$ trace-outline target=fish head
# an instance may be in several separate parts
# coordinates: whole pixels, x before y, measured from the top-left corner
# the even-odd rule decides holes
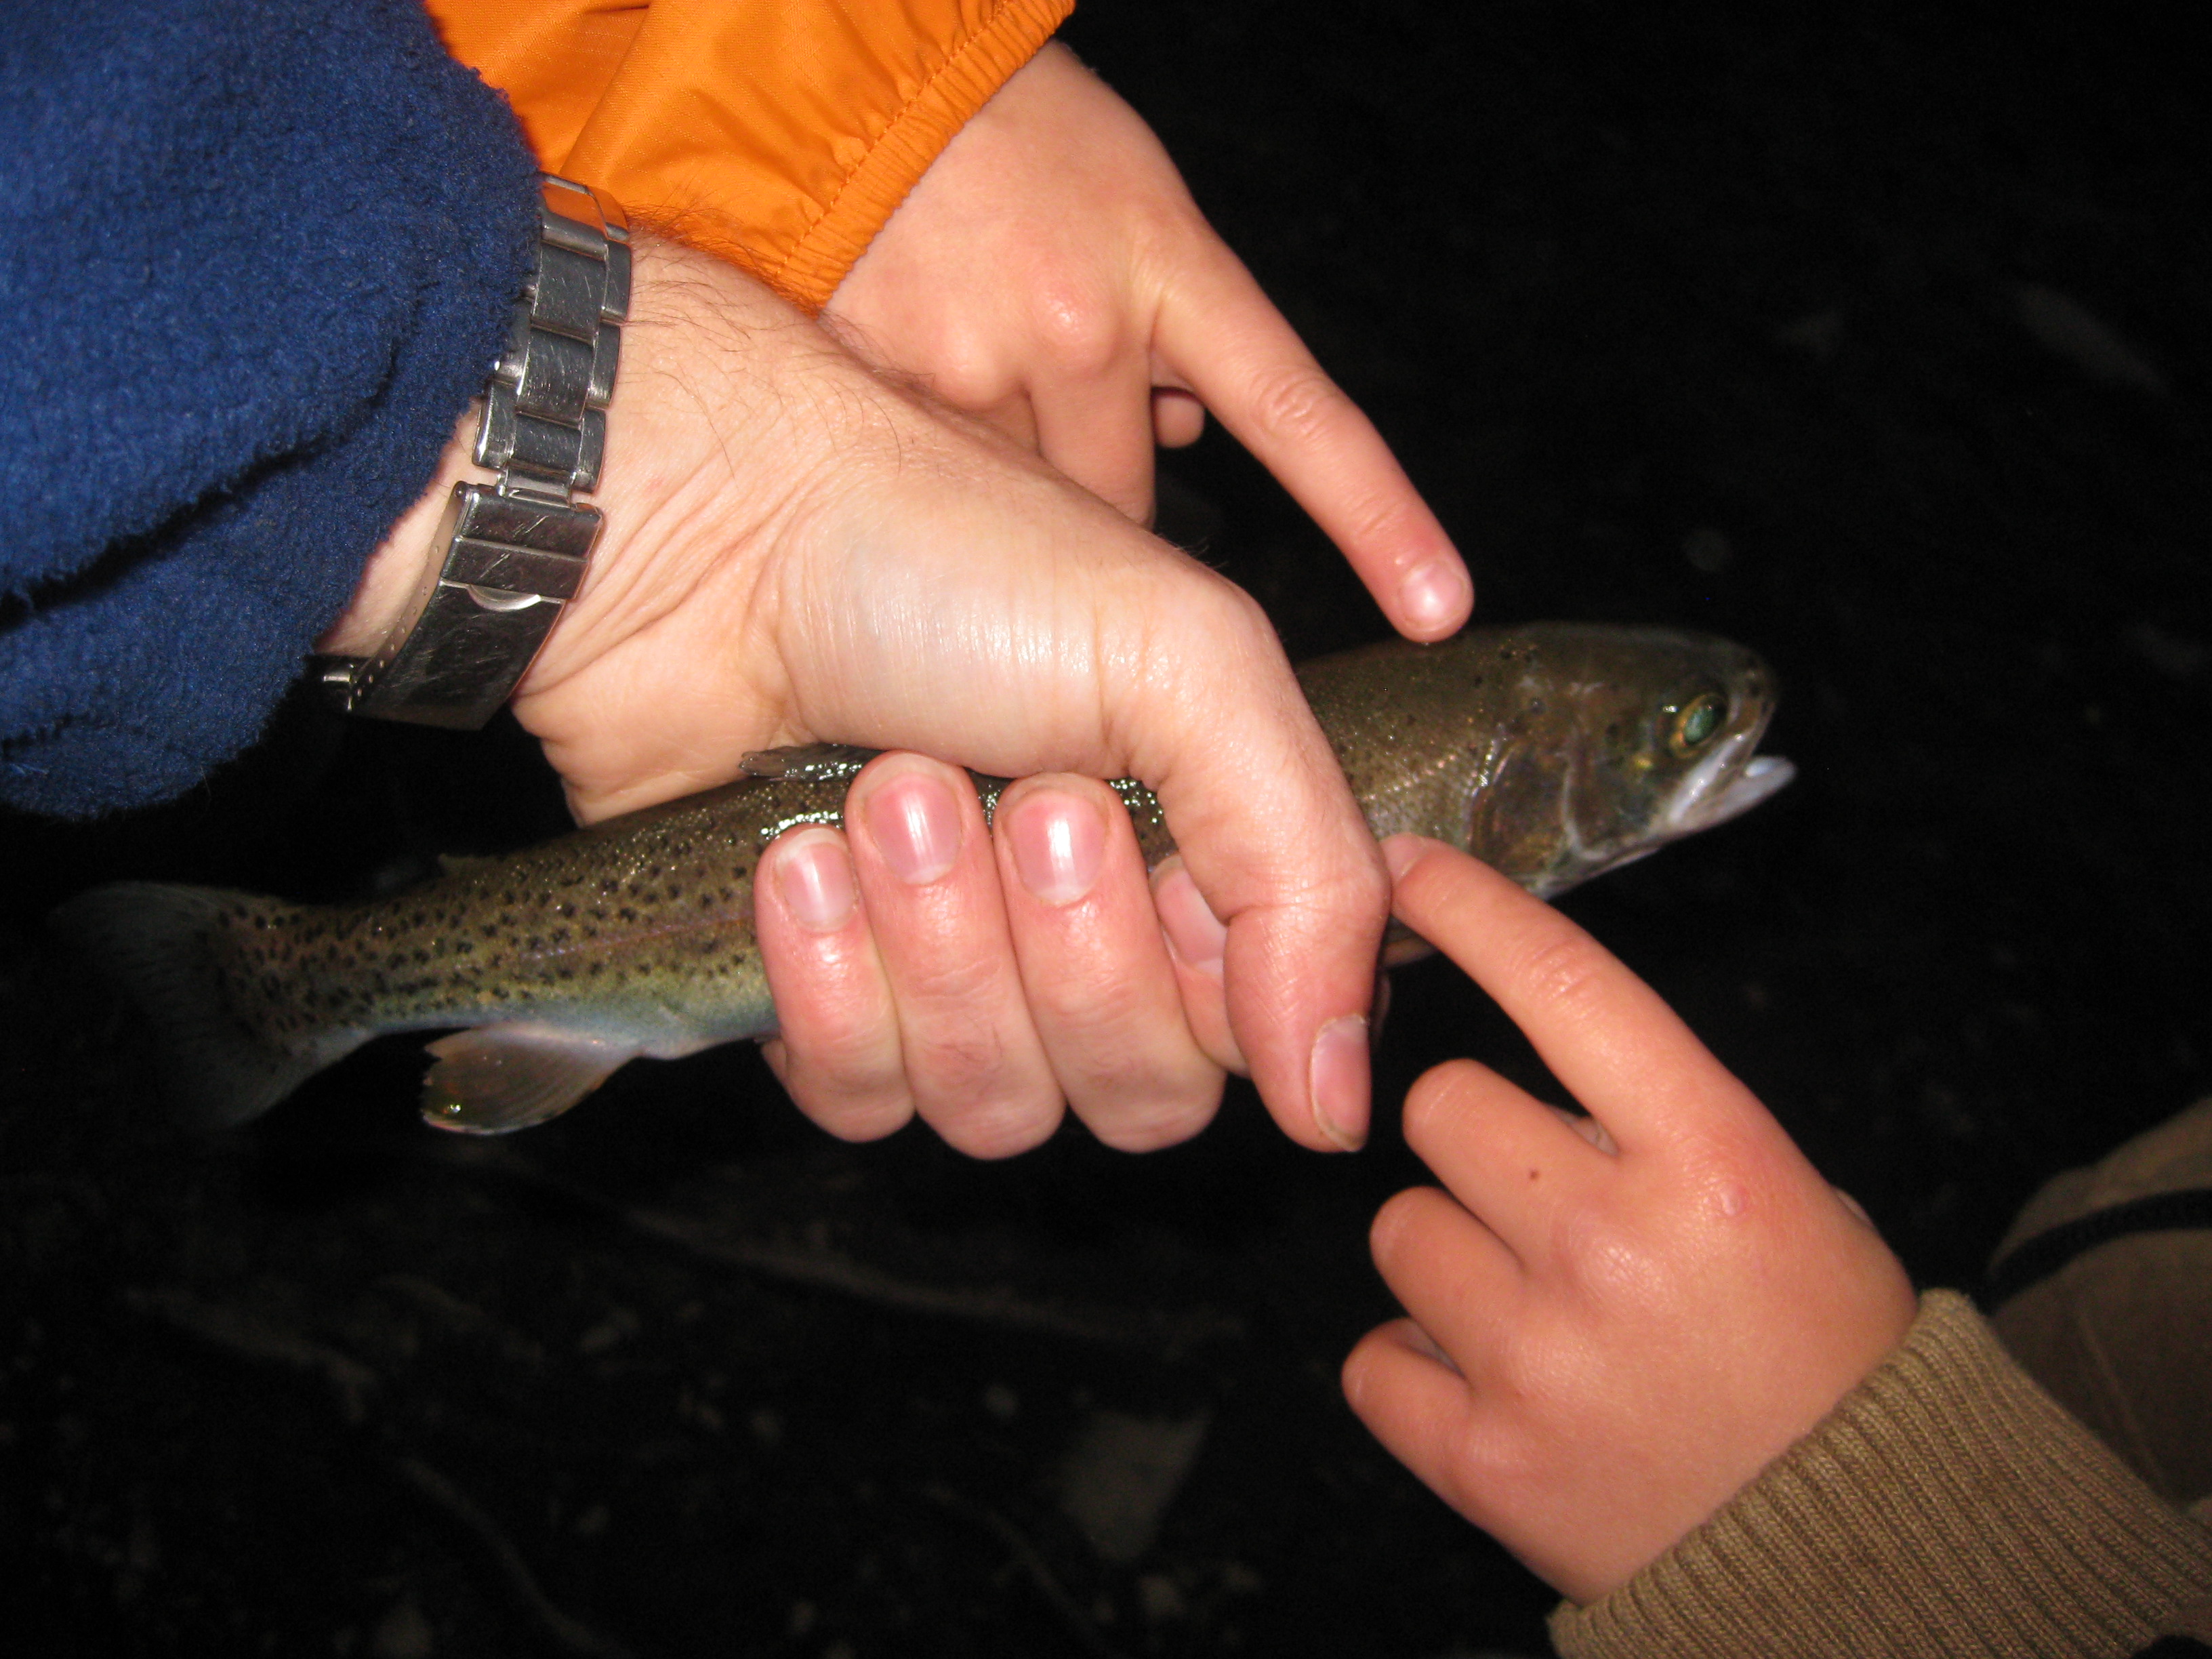
[[[1789,761],[1756,752],[1776,705],[1775,680],[1765,663],[1745,647],[1710,635],[1654,629],[1544,624],[1513,630],[1519,643],[1504,675],[1508,713],[1494,725],[1492,748],[1475,773],[1467,803],[1467,848],[1546,897],[1741,814],[1780,789],[1795,775]]]

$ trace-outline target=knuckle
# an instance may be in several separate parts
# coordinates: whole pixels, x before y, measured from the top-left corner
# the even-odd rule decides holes
[[[1589,1012],[1602,995],[1608,958],[1601,946],[1577,928],[1553,930],[1523,957],[1521,976],[1534,995],[1559,1012],[1577,1018]]]
[[[956,1114],[924,1109],[921,1115],[955,1151],[982,1161],[1010,1158],[1030,1151],[1052,1136],[1065,1110],[1056,1094],[1046,1091],[980,1103]]]
[[[1279,441],[1301,447],[1317,443],[1351,405],[1346,395],[1318,366],[1308,362],[1276,365],[1255,376],[1248,392],[1248,407],[1255,423]]]
[[[1104,374],[1121,356],[1123,339],[1116,308],[1085,284],[1062,282],[1049,283],[1035,295],[1031,326],[1048,356],[1062,373],[1085,378]]]
[[[902,343],[907,368],[937,397],[964,410],[989,407],[1013,393],[1018,380],[1007,363],[994,336],[965,317],[940,319],[936,326]]]
[[[997,1092],[1008,1067],[1008,1050],[1000,1033],[988,1020],[979,1020],[908,1033],[906,1048],[908,1073],[932,1098],[959,1102],[987,1099]]]
[[[1696,1195],[1698,1213],[1711,1224],[1732,1224],[1731,1231],[1747,1226],[1763,1234],[1778,1215],[1790,1212],[1803,1194],[1825,1186],[1791,1145],[1778,1138],[1725,1127],[1708,1127],[1679,1140],[1672,1150],[1686,1190]]]
[[[1553,1221],[1556,1246],[1553,1259],[1563,1280],[1587,1302],[1601,1305],[1647,1307],[1664,1304],[1668,1278],[1650,1241],[1599,1204],[1585,1203],[1565,1206]]]
[[[1010,969],[1002,943],[976,938],[972,929],[963,927],[918,931],[915,937],[884,941],[887,956],[896,953],[891,970],[896,1000],[912,1037],[959,1045],[988,1045],[992,1012],[1004,1006]]]
[[[1258,600],[1225,578],[1195,562],[1185,561],[1170,568],[1170,590],[1159,595],[1147,644],[1152,672],[1172,674],[1195,696],[1219,700],[1224,707],[1255,708],[1255,688],[1275,688],[1261,695],[1272,698],[1295,689],[1276,631]]]
[[[1158,1150],[1190,1139],[1203,1130],[1218,1111],[1222,1092],[1220,1073],[1208,1066],[1200,1076],[1189,1068],[1127,1067],[1072,1085],[1069,1092],[1077,1113],[1102,1143],[1121,1152],[1139,1152]],[[1125,1103],[1137,1103],[1133,1110]]]
[[[927,391],[945,404],[968,414],[980,415],[1000,408],[1017,397],[1020,386],[994,362],[975,355],[946,355],[933,363],[925,376]]]
[[[829,1133],[850,1142],[880,1139],[901,1128],[915,1115],[915,1104],[893,1053],[888,1057],[878,1045],[840,1048],[810,1041],[803,1045],[787,1039],[785,1051],[775,1066],[781,1082],[801,1113]]]
[[[913,1100],[901,1089],[857,1098],[841,1097],[828,1100],[798,1101],[805,1116],[830,1136],[849,1142],[862,1143],[886,1138],[902,1129],[915,1115]]]
[[[1351,544],[1377,549],[1419,543],[1422,538],[1424,513],[1408,501],[1410,483],[1399,488],[1395,480],[1392,483],[1343,494],[1335,504],[1343,521],[1343,538]]]
[[[1161,983],[1138,974],[1101,970],[1062,982],[1038,983],[1045,975],[1033,973],[1030,979],[1031,1005],[1042,1018],[1084,1050],[1079,1070],[1087,1084],[1107,1091],[1129,1089],[1156,1073],[1146,1043],[1159,1034],[1150,1028],[1161,1009]]]
[[[1392,886],[1388,871],[1379,857],[1358,860],[1348,866],[1343,875],[1347,904],[1356,907],[1359,913],[1380,923],[1389,916]]]
[[[1205,591],[1207,602],[1200,611],[1207,630],[1198,637],[1215,641],[1217,648],[1232,649],[1241,656],[1258,655],[1272,659],[1280,653],[1279,640],[1261,603],[1245,590],[1223,579],[1210,583]]]
[[[874,997],[863,999],[822,998],[811,1007],[804,1021],[786,1018],[784,1032],[793,1073],[848,1095],[871,1093],[895,1085],[899,1074],[897,1036],[888,1010]]]

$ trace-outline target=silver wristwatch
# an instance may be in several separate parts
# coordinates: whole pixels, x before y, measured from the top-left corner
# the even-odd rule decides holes
[[[495,485],[456,484],[434,543],[441,554],[382,646],[369,658],[320,657],[319,679],[347,713],[462,729],[480,728],[512,694],[580,582],[603,521],[601,513],[574,498],[597,487],[632,272],[627,222],[621,208],[600,191],[544,174],[536,269],[514,313],[507,342],[487,383],[473,455],[478,465],[498,474]]]

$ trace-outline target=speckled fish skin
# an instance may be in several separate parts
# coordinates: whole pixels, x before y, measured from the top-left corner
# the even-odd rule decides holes
[[[468,1028],[431,1046],[439,1059],[425,1083],[424,1115],[446,1128],[496,1133],[556,1115],[633,1056],[672,1057],[775,1030],[775,1013],[750,920],[752,878],[766,845],[798,823],[839,823],[846,787],[872,751],[820,745],[747,757],[754,775],[494,860],[475,860],[398,896],[349,905],[308,906],[212,890],[124,884],[73,899],[54,918],[144,1005],[171,1052],[173,1089],[202,1121],[243,1121],[372,1036],[407,1030]],[[1457,844],[1546,895],[1741,810],[1787,778],[1787,763],[1752,757],[1773,704],[1771,677],[1753,653],[1723,641],[1658,630],[1542,624],[1470,630],[1438,647],[1391,642],[1308,664],[1300,682],[1376,835],[1410,830]],[[1156,799],[1140,784],[1117,781],[1149,866],[1174,851]],[[1713,729],[1688,753],[1679,738],[1686,709]],[[988,812],[1005,781],[975,779]]]

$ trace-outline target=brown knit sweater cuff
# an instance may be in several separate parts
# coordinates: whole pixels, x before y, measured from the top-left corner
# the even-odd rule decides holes
[[[1714,1516],[1620,1589],[1586,1607],[1561,1607],[1550,1628],[1565,1659],[1706,1659],[1718,1656],[2033,1656],[2035,1659],[2111,1659],[2148,1645],[2165,1616],[2212,1593],[2212,1534],[2167,1505],[2020,1370],[1965,1297],[1929,1291],[1903,1344],[1808,1434]]]

